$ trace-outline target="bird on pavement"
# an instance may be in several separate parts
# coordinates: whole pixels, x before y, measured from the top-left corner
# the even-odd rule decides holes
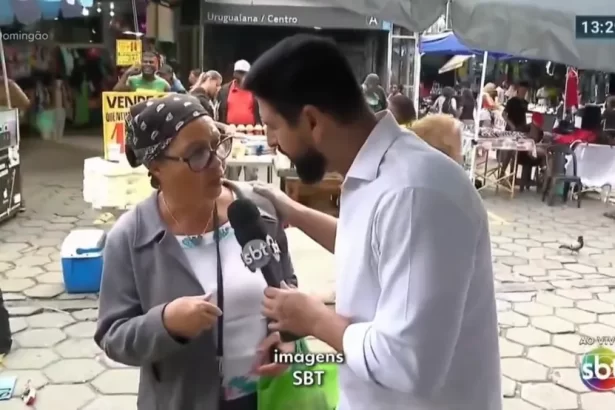
[[[574,253],[578,253],[584,246],[584,240],[583,236],[579,236],[576,242],[569,245],[561,245],[560,244],[559,249],[565,249],[570,251]]]

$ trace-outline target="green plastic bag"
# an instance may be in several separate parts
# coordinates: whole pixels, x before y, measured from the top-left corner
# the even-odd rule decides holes
[[[262,377],[259,381],[257,390],[258,402],[258,410],[335,410],[338,402],[338,370],[336,364],[318,364],[311,367],[297,364],[291,366],[289,370],[280,376],[275,378]],[[297,381],[296,377],[303,378],[305,374],[321,370],[322,383],[309,386],[303,385],[294,385]],[[308,349],[304,341],[300,339],[297,343],[297,351],[307,353]],[[311,373],[316,380],[318,373]]]

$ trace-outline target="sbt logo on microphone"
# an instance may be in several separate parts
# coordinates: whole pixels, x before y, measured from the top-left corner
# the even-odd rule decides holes
[[[603,346],[600,346],[584,355],[581,362],[580,371],[580,377],[587,388],[593,391],[600,392],[605,392],[615,390],[615,352],[612,350]]]
[[[267,235],[265,240],[257,239],[249,241],[243,248],[241,257],[246,266],[253,271],[261,268],[268,264],[272,256],[278,263],[281,258],[281,254],[279,246],[275,240],[269,235]]]

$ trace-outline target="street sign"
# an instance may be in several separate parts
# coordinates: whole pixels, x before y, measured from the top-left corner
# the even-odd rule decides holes
[[[140,64],[142,56],[142,44],[141,40],[116,40],[116,65],[121,67],[124,66],[131,66],[135,64]]]

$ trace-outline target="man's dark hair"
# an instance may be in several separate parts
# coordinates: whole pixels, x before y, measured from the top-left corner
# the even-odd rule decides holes
[[[405,95],[401,94],[397,94],[389,99],[389,105],[394,107],[400,118],[399,119],[402,124],[410,123],[416,120],[417,118],[416,112],[413,101]]]
[[[194,68],[196,69],[192,69],[190,72],[193,76],[198,77],[202,72],[202,70],[198,68]]]
[[[529,88],[530,88],[530,85],[528,81],[521,81],[518,83],[518,87]]]
[[[258,58],[244,78],[243,87],[270,104],[291,124],[296,124],[304,106],[312,105],[341,122],[346,123],[353,121],[367,110],[361,87],[354,74],[350,64],[341,51],[331,40],[312,35],[301,34],[285,38]]]
[[[505,107],[505,111],[510,121],[515,127],[520,128],[527,124],[526,114],[527,112],[527,107],[525,103],[521,98],[517,97],[513,97],[508,100]]]
[[[156,53],[152,51],[144,51],[142,54],[143,57],[149,57],[156,58],[158,57]]]

